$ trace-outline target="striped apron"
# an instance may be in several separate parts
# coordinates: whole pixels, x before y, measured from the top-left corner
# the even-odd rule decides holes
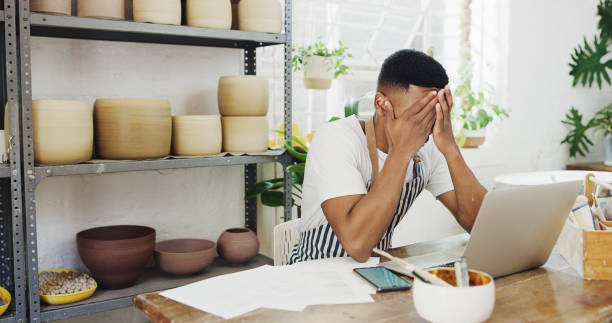
[[[298,242],[293,248],[289,264],[305,261],[328,258],[349,256],[340,243],[329,223],[327,222],[317,227],[301,233]],[[419,157],[414,156],[414,179],[404,185],[395,213],[377,248],[384,250],[390,249],[393,231],[424,187],[423,166]],[[367,187],[368,193],[378,175],[378,157],[374,127],[374,121],[372,117],[366,122],[365,129],[369,154],[372,165],[372,179],[368,182]]]

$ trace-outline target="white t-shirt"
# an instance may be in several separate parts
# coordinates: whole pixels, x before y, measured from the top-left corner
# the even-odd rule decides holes
[[[369,156],[366,137],[356,116],[352,116],[325,125],[317,130],[308,153],[303,188],[302,211],[302,217],[300,221],[300,231],[305,231],[327,223],[321,205],[324,201],[341,196],[367,194],[367,185],[371,178],[372,165]],[[433,138],[429,138],[428,142],[422,147],[418,154],[423,163],[425,188],[436,197],[454,189],[446,161],[433,142]],[[406,182],[413,180],[413,161],[411,161],[406,172]],[[383,168],[387,155],[378,149],[379,169]]]

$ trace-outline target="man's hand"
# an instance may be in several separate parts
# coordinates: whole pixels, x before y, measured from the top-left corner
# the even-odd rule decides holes
[[[452,100],[452,95],[448,84],[444,89],[440,90],[437,97],[438,101],[435,108],[436,110],[436,119],[433,131],[434,142],[441,153],[446,156],[449,154],[459,152],[459,150],[454,137],[451,120],[451,111],[453,103]]]

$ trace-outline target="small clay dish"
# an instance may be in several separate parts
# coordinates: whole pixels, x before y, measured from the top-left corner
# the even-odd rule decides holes
[[[155,257],[157,262],[162,270],[169,273],[179,275],[195,274],[201,271],[210,265],[214,260],[216,253],[216,243],[212,241],[203,239],[175,239],[159,242],[155,248]]]

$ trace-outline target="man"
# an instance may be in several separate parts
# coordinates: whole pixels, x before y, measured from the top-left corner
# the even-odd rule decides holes
[[[323,258],[349,256],[362,263],[369,258],[373,248],[387,249],[391,247],[391,237],[395,227],[423,189],[427,189],[451,211],[460,225],[469,232],[473,225],[486,191],[467,166],[454,139],[451,124],[452,98],[445,69],[431,57],[415,50],[400,50],[386,59],[380,71],[375,99],[375,117],[363,124],[354,116],[333,122],[318,130],[313,140],[308,156],[303,187],[302,216],[300,223],[300,238],[292,252],[290,263]]]

